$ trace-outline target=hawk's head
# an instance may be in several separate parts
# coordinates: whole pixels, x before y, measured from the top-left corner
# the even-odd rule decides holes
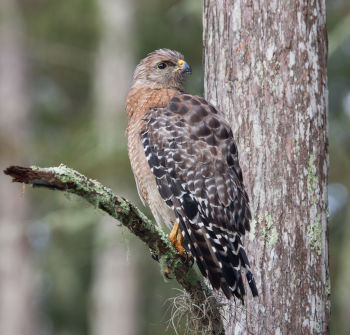
[[[191,68],[188,63],[184,61],[184,56],[179,52],[167,49],[159,49],[149,54],[146,58],[142,59],[136,68],[133,79],[133,86],[141,85],[142,87],[161,88],[173,88],[182,90],[186,74],[191,73]]]

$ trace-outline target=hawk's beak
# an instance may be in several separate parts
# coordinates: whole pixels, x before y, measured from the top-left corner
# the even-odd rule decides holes
[[[192,72],[191,66],[185,61],[181,59],[177,61],[177,67],[172,71],[175,72],[181,71],[181,73],[187,73],[191,74]]]

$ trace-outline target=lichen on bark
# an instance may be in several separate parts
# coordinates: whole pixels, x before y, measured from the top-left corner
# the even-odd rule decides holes
[[[327,225],[327,183],[328,165],[327,112],[327,76],[326,72],[327,40],[325,1],[257,0],[249,3],[241,0],[218,1],[204,0],[204,27],[205,97],[225,114],[232,128],[237,144],[244,182],[250,198],[252,213],[251,232],[244,242],[258,284],[259,298],[255,299],[248,295],[245,310],[237,310],[225,326],[231,334],[288,334],[301,333],[309,335],[319,332],[329,334],[329,296],[325,293],[329,275]]]
[[[323,234],[322,226],[320,220],[321,219],[316,219],[316,223],[310,223],[307,228],[307,233],[309,240],[310,245],[312,250],[314,250],[320,257],[322,253],[322,232]]]
[[[42,187],[66,192],[78,195],[86,200],[96,208],[98,208],[107,213],[116,219],[144,242],[158,257],[162,269],[167,267],[175,277],[179,284],[184,288],[188,300],[200,308],[190,310],[196,314],[191,314],[191,318],[200,320],[196,326],[205,334],[211,334],[224,335],[225,333],[222,322],[221,309],[220,305],[202,279],[190,265],[189,262],[184,261],[175,249],[164,232],[141,212],[138,208],[125,199],[114,194],[110,188],[104,186],[96,180],[90,179],[80,173],[61,164],[59,167],[41,168],[36,166],[31,168],[15,166],[11,166],[4,170],[5,174],[12,176],[14,182],[26,183],[38,187]]]

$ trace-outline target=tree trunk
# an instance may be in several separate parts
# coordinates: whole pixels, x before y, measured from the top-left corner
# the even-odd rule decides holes
[[[91,315],[91,334],[96,335],[102,335],[119,334],[132,335],[137,334],[138,328],[138,323],[134,321],[138,319],[137,306],[137,276],[136,265],[133,256],[127,256],[127,248],[120,227],[116,227],[116,222],[110,217],[104,216],[96,228],[96,247],[94,251],[93,302],[93,307]]]
[[[117,147],[123,132],[118,126],[120,117],[124,112],[124,102],[128,85],[124,85],[130,80],[132,72],[132,51],[130,47],[133,3],[129,0],[97,0],[100,11],[100,41],[95,64],[94,87],[95,99],[95,117],[96,133],[99,145],[98,150],[109,162],[113,162],[118,166],[116,159],[111,160],[107,157],[117,155]],[[127,257],[127,250],[121,229],[117,229],[115,220],[110,217],[103,217],[96,227],[96,248],[94,254],[93,309],[91,316],[91,324],[92,334],[100,335],[117,334],[133,335],[137,333],[137,285],[137,280],[135,257]],[[115,180],[113,175],[108,179]]]
[[[34,287],[34,283],[31,253],[30,247],[27,240],[26,231],[28,227],[25,223],[29,216],[29,206],[27,197],[21,197],[20,189],[11,185],[5,175],[1,174],[0,179],[0,302],[0,334],[23,335],[37,334],[35,325]],[[19,163],[24,162],[26,153],[22,145],[28,140],[29,118],[29,100],[27,89],[26,56],[24,32],[17,1],[12,0],[0,0],[0,169],[2,170],[11,163]]]
[[[248,293],[245,308],[240,308],[234,302],[228,310],[227,334],[329,334],[329,297],[330,291],[328,259],[327,212],[327,185],[328,163],[327,140],[327,79],[326,74],[327,40],[325,2],[321,0],[308,1],[304,0],[257,0],[253,1],[231,0],[224,1],[204,0],[205,94],[209,101],[226,113],[239,148],[240,160],[253,214],[250,233],[245,239],[245,244],[258,285],[259,297],[255,299]]]

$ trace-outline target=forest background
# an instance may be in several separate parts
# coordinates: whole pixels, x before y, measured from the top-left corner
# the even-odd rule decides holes
[[[196,0],[142,0],[138,1],[118,0],[2,0],[0,6],[0,170],[11,164],[25,165],[54,166],[63,163],[111,187],[115,193],[131,200],[149,215],[138,198],[126,151],[124,97],[129,87],[135,65],[144,56],[155,49],[165,47],[181,51],[194,71],[185,87],[190,93],[203,95],[202,40],[202,4]],[[169,335],[175,333],[168,323],[171,306],[167,299],[177,294],[175,280],[166,283],[144,245],[116,223],[74,196],[43,190],[22,189],[19,185],[11,184],[9,178],[1,175],[0,236],[0,333],[9,334],[75,335],[86,334],[163,334],[166,327]],[[329,95],[329,142],[330,164],[329,187],[329,224],[332,314],[331,321],[331,334],[350,334],[350,209],[349,200],[350,178],[350,4],[347,0],[328,0],[327,5],[327,20],[329,39],[328,77]],[[11,326],[11,317],[16,318],[17,326]]]

